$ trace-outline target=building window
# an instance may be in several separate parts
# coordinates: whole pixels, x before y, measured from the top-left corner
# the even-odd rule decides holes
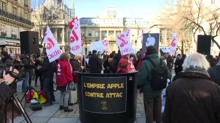
[[[26,12],[24,15],[25,20],[26,19],[28,19],[28,14]]]
[[[24,0],[24,6],[27,7],[28,7],[28,0]]]
[[[3,2],[1,4],[1,9],[5,11],[6,11],[6,4],[7,3]]]
[[[17,8],[13,7],[13,14],[16,15],[17,15]]]
[[[99,37],[99,32],[97,30],[96,35],[96,37]]]
[[[89,31],[88,36],[92,36],[92,33],[90,32]]]

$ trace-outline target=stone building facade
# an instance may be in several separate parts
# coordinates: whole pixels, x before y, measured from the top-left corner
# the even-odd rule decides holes
[[[133,48],[137,51],[142,47],[141,45],[142,27],[146,29],[150,26],[148,21],[141,18],[131,18],[123,17],[123,15],[114,7],[109,7],[108,9],[104,11],[96,17],[86,17],[80,18],[81,30],[83,40],[85,45],[84,46],[84,53],[89,51],[90,50],[90,46],[92,42],[107,39],[110,41],[109,52],[115,51],[117,52],[118,51],[118,47],[116,41],[116,37],[123,32],[129,28],[131,29],[131,41]]]
[[[63,0],[47,0],[35,10],[31,13],[31,19],[34,23],[34,28],[31,30],[39,32],[39,43],[42,44],[43,44],[43,40],[45,29],[46,31],[46,26],[49,26],[52,32],[57,40],[60,47],[63,51],[69,52],[70,44],[69,46],[70,38],[70,29],[68,26],[69,23],[75,16],[74,2],[71,9],[66,4],[61,1]]]
[[[31,30],[32,27],[33,29],[33,24],[30,19],[31,5],[31,0],[1,0],[0,3],[0,51],[4,50],[8,52],[9,53],[15,53],[20,54],[20,32],[23,31]]]

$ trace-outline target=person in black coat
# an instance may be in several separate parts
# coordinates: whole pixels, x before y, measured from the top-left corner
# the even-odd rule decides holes
[[[213,57],[210,61],[210,66],[211,66],[208,70],[208,72],[210,76],[213,80],[214,82],[220,86],[220,61],[217,65],[217,60],[214,58]]]
[[[46,56],[45,56],[42,66],[42,68],[38,68],[40,69],[38,70],[42,72],[43,80],[43,89],[47,96],[47,102],[43,105],[46,106],[50,106],[54,104],[52,102],[56,101],[55,100],[53,86],[53,77],[56,69],[55,64],[55,62],[51,62],[50,64],[48,57]]]
[[[185,53],[184,55],[183,53],[182,58],[180,54],[179,55],[178,53],[177,58],[175,62],[175,72],[176,76],[179,72],[181,72],[183,68],[182,69],[182,65],[184,61],[184,60],[186,57]]]
[[[118,50],[118,52],[114,57],[112,63],[110,67],[110,71],[113,73],[116,73],[118,64],[119,60],[120,62],[121,56],[120,50]]]
[[[97,51],[95,50],[93,50],[92,53],[91,57],[89,59],[90,73],[101,73],[102,67],[102,63],[99,58],[97,54],[96,55]]]

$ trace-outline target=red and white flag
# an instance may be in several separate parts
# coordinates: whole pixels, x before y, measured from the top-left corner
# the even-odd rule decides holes
[[[58,59],[62,53],[62,50],[60,50],[60,46],[58,45],[57,41],[51,31],[49,27],[47,25],[46,33],[45,31],[44,38],[44,42],[46,45],[46,52],[50,63],[51,62],[52,62]]]
[[[174,55],[176,51],[178,43],[177,34],[175,33],[173,33],[172,36],[173,39],[171,43],[170,49],[170,53],[168,54],[173,55]]]
[[[77,17],[75,18],[69,23],[69,27],[71,28],[70,39],[70,51],[72,54],[76,54],[82,52],[82,44],[83,46],[82,42],[81,37],[80,22],[78,18]]]
[[[130,28],[128,29],[124,32],[119,35],[116,40],[117,43],[119,47],[120,51],[122,55],[126,55],[134,52],[134,48],[133,50],[132,46],[130,42]]]

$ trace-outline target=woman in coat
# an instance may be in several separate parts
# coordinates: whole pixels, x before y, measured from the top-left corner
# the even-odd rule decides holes
[[[190,55],[184,60],[183,67],[183,72],[179,73],[178,77],[168,86],[166,93],[166,101],[164,115],[163,119],[163,123],[220,123],[220,87],[212,81],[207,71],[210,65],[203,54],[195,53]]]
[[[72,81],[73,83],[72,68],[70,62],[69,64],[70,56],[70,55],[66,53],[63,53],[60,57],[56,67],[57,74],[56,78],[57,76],[57,90],[60,90],[60,108],[59,108],[60,110],[64,109],[64,112],[69,112],[73,111],[72,109],[68,108],[69,92],[70,94],[70,92],[66,90],[67,85],[71,83]]]

